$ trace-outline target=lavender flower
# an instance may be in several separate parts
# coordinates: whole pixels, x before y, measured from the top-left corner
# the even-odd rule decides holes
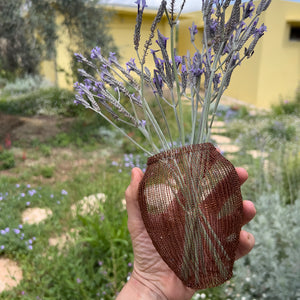
[[[84,79],[79,83],[75,83],[76,97],[75,102],[83,105],[99,114],[148,155],[152,155],[158,152],[186,144],[186,138],[182,105],[182,99],[187,99],[191,104],[191,115],[192,127],[188,144],[197,144],[209,141],[211,129],[221,97],[229,85],[234,69],[242,64],[245,59],[251,57],[258,42],[266,31],[267,27],[259,22],[260,15],[267,9],[272,0],[247,1],[237,0],[233,2],[229,0],[202,0],[202,14],[204,27],[203,34],[203,41],[197,41],[198,27],[194,22],[189,29],[191,42],[196,53],[179,56],[176,50],[175,39],[176,29],[185,1],[183,1],[179,10],[175,15],[175,1],[171,1],[169,9],[166,9],[167,2],[163,0],[150,28],[150,34],[144,45],[143,51],[140,49],[141,31],[144,11],[147,5],[145,0],[137,0],[137,13],[133,41],[137,59],[131,58],[123,69],[114,53],[110,53],[108,59],[103,56],[99,47],[94,48],[91,52],[91,61],[76,52],[75,56],[79,62],[96,70],[96,75],[91,75],[82,68],[78,71]],[[143,145],[126,132],[122,126],[123,124],[141,132],[147,142]],[[156,27],[164,14],[169,23],[170,35],[165,37]],[[146,88],[152,92],[160,114],[159,117],[152,111],[145,93]],[[165,106],[173,112],[177,124],[177,128],[173,133],[169,125]],[[149,51],[155,65],[154,70],[149,70],[146,65],[146,57]],[[156,49],[151,49],[152,41],[157,31]],[[204,86],[205,90],[203,95],[199,89]],[[136,75],[140,80],[136,82]]]

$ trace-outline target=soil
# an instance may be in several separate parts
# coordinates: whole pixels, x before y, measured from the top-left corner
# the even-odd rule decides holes
[[[10,139],[14,141],[24,140],[31,141],[37,139],[42,142],[56,135],[62,130],[69,128],[73,120],[72,118],[62,118],[55,116],[48,116],[42,115],[30,117],[17,116],[13,115],[7,115],[0,112],[0,143],[9,135]]]
[[[56,116],[51,116],[41,115],[29,117],[10,115],[4,114],[0,112],[0,150],[4,148],[7,139],[11,140],[11,151],[13,152],[16,163],[16,167],[8,170],[4,170],[0,171],[0,175],[16,177],[20,176],[26,169],[32,173],[36,173],[31,179],[33,183],[41,184],[46,183],[63,182],[69,179],[68,174],[87,168],[92,172],[104,162],[110,154],[109,150],[100,147],[94,151],[89,151],[88,156],[82,149],[71,149],[67,147],[63,148],[57,148],[53,147],[49,148],[51,152],[48,156],[41,153],[39,147],[46,141],[54,137],[61,132],[65,132],[70,129],[74,120],[73,118],[64,118]],[[49,167],[54,169],[53,175],[48,178],[44,177],[36,171],[44,167]]]

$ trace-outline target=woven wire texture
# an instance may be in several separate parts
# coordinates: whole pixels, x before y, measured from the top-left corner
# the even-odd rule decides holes
[[[144,223],[154,246],[162,258],[186,286],[196,289],[203,289],[220,285],[232,277],[232,271],[242,223],[242,200],[239,177],[233,165],[218,152],[212,144],[206,143],[197,145],[192,145],[156,154],[148,159],[146,171],[139,187],[139,203]]]

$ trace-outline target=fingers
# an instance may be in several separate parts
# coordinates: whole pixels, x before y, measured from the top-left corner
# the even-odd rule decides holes
[[[236,251],[236,256],[235,258],[236,260],[246,255],[251,251],[254,246],[255,242],[255,239],[253,235],[247,231],[241,230],[240,234],[239,243],[238,247]],[[251,201],[245,200],[243,202],[243,224],[241,225],[244,225],[251,221],[254,217],[256,213],[256,210],[254,205]]]
[[[239,245],[236,251],[236,255],[235,258],[236,260],[246,255],[251,251],[254,246],[255,242],[255,240],[254,236],[250,233],[247,232],[243,230],[240,233]]]
[[[237,166],[236,171],[239,177],[240,181],[241,185],[242,184],[248,179],[248,174],[247,172],[244,168],[238,167]]]
[[[250,222],[254,217],[256,213],[256,210],[254,205],[251,201],[245,200],[243,202],[243,216],[242,225],[244,225]]]

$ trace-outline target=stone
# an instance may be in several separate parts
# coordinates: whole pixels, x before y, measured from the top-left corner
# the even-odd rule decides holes
[[[0,293],[1,293],[6,290],[9,290],[17,286],[22,279],[23,278],[23,274],[21,269],[17,264],[16,262],[6,258],[0,258],[0,271],[1,269],[0,276]]]
[[[52,211],[50,209],[36,208],[27,208],[22,214],[22,222],[25,223],[32,225],[33,224],[37,224],[43,221],[52,215]]]

